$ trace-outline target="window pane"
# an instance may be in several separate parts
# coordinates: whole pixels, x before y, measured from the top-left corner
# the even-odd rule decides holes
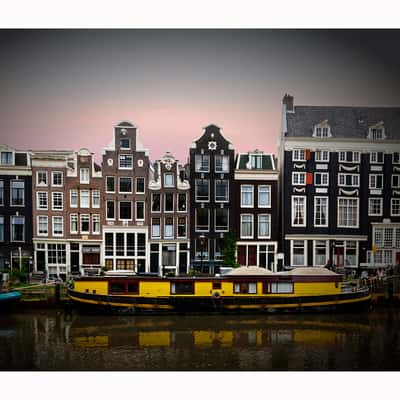
[[[131,202],[121,202],[119,203],[120,207],[120,214],[119,219],[124,220],[131,220],[132,218]]]

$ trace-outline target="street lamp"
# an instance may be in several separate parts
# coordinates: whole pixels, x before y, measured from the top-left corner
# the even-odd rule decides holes
[[[200,249],[201,253],[200,254],[200,269],[202,273],[203,271],[203,253],[205,240],[205,236],[204,235],[200,235],[199,237],[200,243]]]

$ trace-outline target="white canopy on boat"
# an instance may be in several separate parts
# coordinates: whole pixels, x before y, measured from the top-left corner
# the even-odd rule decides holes
[[[231,275],[272,275],[273,273],[269,270],[265,268],[261,268],[256,266],[252,266],[248,267],[242,266],[244,267],[240,267],[232,269],[231,271],[226,274],[226,276]]]

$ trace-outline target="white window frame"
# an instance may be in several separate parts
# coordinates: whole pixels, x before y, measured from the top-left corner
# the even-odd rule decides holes
[[[291,226],[294,227],[306,227],[307,223],[307,198],[308,197],[304,196],[293,195],[291,199]],[[302,224],[296,224],[294,223],[295,219],[295,199],[303,199],[304,203],[304,223]]]
[[[400,187],[400,174],[393,174],[391,178],[391,186],[392,188],[396,188],[399,189]],[[394,182],[394,178],[398,179],[397,180],[397,184],[395,187]]]
[[[243,239],[253,239],[254,237],[254,215],[252,214],[243,213],[245,214],[240,214],[240,238]],[[247,236],[246,237],[243,233],[243,218],[245,217],[250,217],[251,221],[251,235]]]
[[[271,208],[271,195],[272,197],[271,190],[271,185],[258,185],[258,194],[257,192],[258,197],[257,200],[258,204],[258,208]],[[267,191],[269,194],[268,199],[269,197],[269,202],[266,204],[265,205],[260,203],[260,193],[262,192],[261,188],[266,188],[268,189],[263,191],[266,193]]]
[[[132,181],[132,177],[124,176],[119,176],[118,179],[118,193],[121,194],[132,194],[133,192]],[[131,189],[130,191],[122,191],[121,188],[121,179],[129,179],[130,183]]]
[[[89,184],[90,182],[90,169],[85,167],[86,168],[80,168],[80,184]],[[86,171],[87,173],[87,179],[84,179],[82,178],[86,178],[85,173]]]
[[[359,198],[351,197],[337,197],[337,227],[340,228],[351,228],[349,229],[359,228],[360,208],[359,206],[360,200]],[[341,199],[342,200],[356,200],[357,210],[356,217],[357,215],[357,221],[356,225],[343,225],[339,223],[340,219],[340,211],[339,213],[340,205],[339,207]]]
[[[51,186],[54,187],[63,187],[64,179],[63,172],[61,171],[52,171],[51,174]],[[55,174],[60,174],[61,176],[61,184],[54,184],[54,178]]]
[[[174,237],[175,225],[173,216],[165,216],[164,219],[164,230],[163,235],[165,239],[173,239]],[[169,224],[167,225],[166,221],[167,219],[171,219],[172,221],[172,234],[167,236],[167,226],[171,225]]]
[[[118,212],[118,220],[121,221],[132,221],[133,219],[132,201],[126,200],[118,200],[117,210]],[[130,203],[131,213],[131,218],[129,219],[125,219],[121,218],[120,210],[120,206],[121,202],[128,203]],[[136,204],[135,207],[134,213],[136,214]]]
[[[38,215],[37,218],[37,236],[44,237],[48,237],[49,230],[48,229],[48,216],[46,215]],[[45,219],[46,223],[46,233],[41,233],[40,230],[40,220],[41,218]]]
[[[163,197],[164,199],[163,205],[163,209],[164,213],[173,213],[175,210],[175,197],[173,192],[165,192]],[[172,198],[172,210],[167,210],[166,206],[167,194],[171,196]]]
[[[195,201],[199,203],[208,202],[210,201],[210,181],[209,179],[205,179],[197,178],[199,179],[195,179]],[[208,187],[207,200],[202,199],[198,199],[197,195],[197,191],[198,181],[204,181],[208,182]]]
[[[63,211],[64,209],[64,193],[62,192],[52,192],[52,211]],[[61,199],[61,208],[56,208],[55,205],[55,195],[60,195]]]
[[[151,237],[154,238],[158,239],[161,238],[161,228],[162,230],[161,217],[159,216],[157,217],[155,217],[151,218]],[[157,226],[152,222],[156,219],[159,220],[159,225],[158,223],[159,230],[159,234],[158,236],[153,234],[153,226]]]
[[[325,266],[327,262],[329,259],[329,241],[327,240],[313,240],[313,265],[316,266],[320,267]],[[321,264],[317,264],[316,262],[316,258],[317,242],[325,242],[325,263]],[[320,248],[319,246],[318,248]]]
[[[306,149],[293,149],[292,152],[292,161],[299,161],[303,162],[306,161]]]
[[[214,158],[215,164],[215,171],[216,173],[220,173],[224,174],[225,173],[229,173],[230,166],[229,163],[229,155],[224,155],[218,154],[220,155],[215,155],[215,160]],[[222,168],[221,170],[217,169],[217,165],[216,160],[217,157],[221,157],[222,161]],[[226,159],[228,160],[227,165],[227,169],[225,170],[223,169],[224,165],[224,159]]]
[[[209,232],[210,230],[210,209],[208,208],[195,208],[195,231],[198,232]],[[200,229],[198,228],[197,215],[197,211],[200,210],[207,210],[208,216],[208,220],[207,229]]]
[[[227,179],[215,179],[214,182],[214,188],[215,202],[218,203],[228,203],[229,201],[229,180]],[[217,200],[217,194],[216,185],[217,181],[223,181],[227,183],[227,197],[223,200]]]
[[[360,174],[344,173],[339,173],[338,176],[338,186],[341,187],[354,187],[359,188],[360,186]],[[348,176],[352,177],[351,178],[351,184],[349,185],[347,185],[346,181]],[[344,179],[344,183],[341,182],[341,178],[343,177]]]
[[[36,172],[36,186],[39,187],[48,187],[48,171],[43,170],[39,170],[37,171]],[[39,174],[44,174],[46,178],[46,183],[39,183]]]
[[[146,184],[145,177],[136,177],[135,180],[135,193],[138,194],[145,194],[146,186]],[[143,180],[143,191],[141,192],[137,191],[138,184],[138,180],[141,179]]]
[[[92,217],[92,234],[100,234],[101,230],[101,222],[100,215],[98,214],[93,214]],[[94,229],[96,228],[96,221],[98,225],[98,229]]]
[[[188,196],[186,192],[178,192],[176,196],[176,211],[179,213],[186,213],[188,211],[187,204],[188,200]],[[185,209],[183,210],[179,210],[179,195],[185,195]]]
[[[400,152],[393,152],[392,155],[392,164],[400,164]],[[395,154],[397,154],[397,161],[395,161]]]
[[[164,177],[163,182],[163,187],[166,188],[174,188],[175,186],[175,177],[174,173],[170,172],[165,172],[163,176]],[[172,178],[172,183],[170,184],[167,183],[167,178],[170,177]]]
[[[383,198],[368,198],[368,216],[382,216],[383,214]],[[375,213],[371,212],[371,206],[373,201],[377,201],[375,200],[379,200],[380,206],[380,213]]]
[[[64,233],[64,220],[63,216],[52,216],[52,236],[55,237],[63,237]],[[62,232],[60,233],[55,233],[55,220],[58,219],[61,221]]]
[[[105,183],[105,192],[108,193],[115,193],[116,185],[116,176],[106,176]],[[107,184],[108,178],[112,178],[114,182],[114,191],[108,191],[107,188]]]
[[[314,199],[314,227],[328,227],[329,225],[329,197],[327,196],[315,196]],[[317,200],[325,200],[326,202],[326,223],[324,224],[317,224]]]
[[[314,181],[314,186],[321,187],[328,187],[329,185],[329,172],[314,172],[313,183]],[[321,179],[321,183],[317,183],[317,178],[316,180],[317,175],[319,175],[321,176],[320,181]],[[326,178],[326,182],[324,182],[324,178]]]
[[[86,189],[82,189],[84,190],[80,190],[79,197],[80,197],[79,202],[80,208],[90,208],[90,190]],[[87,206],[83,205],[82,200],[85,197],[81,195],[84,193],[87,193],[88,204]]]
[[[133,168],[133,156],[130,154],[120,154],[118,158],[118,169],[121,170],[132,170]],[[131,160],[131,165],[127,167],[121,167],[121,158],[123,157]]]
[[[296,240],[298,239],[294,240],[290,240],[290,265],[293,266],[301,267],[302,266],[306,266],[308,262],[308,251],[307,240],[302,240],[304,239]],[[302,241],[303,243],[303,247],[304,251],[303,253],[304,259],[303,264],[295,264],[294,261],[294,242],[297,241]]]
[[[306,172],[301,172],[296,171],[292,172],[292,185],[295,186],[305,186],[306,184]]]
[[[79,225],[78,214],[74,213],[72,214],[70,214],[70,233],[73,234],[78,234],[79,230]],[[78,229],[74,230],[72,229],[73,225],[73,219],[77,220],[76,221],[76,228]]]
[[[329,162],[330,160],[330,154],[329,150],[323,150],[317,149],[316,151],[315,149],[314,159],[315,157],[315,162]],[[326,157],[323,156],[326,155]],[[317,156],[318,154],[318,158]]]
[[[107,199],[106,202],[105,212],[106,220],[109,221],[115,221],[116,219],[116,213],[119,217],[119,206],[116,207],[116,201],[112,199]],[[112,202],[114,206],[114,218],[110,218],[107,216],[108,204],[110,202]]]
[[[92,190],[92,208],[100,208],[101,196],[100,190],[94,189],[96,190]],[[96,198],[98,199],[98,203],[96,204],[95,200]]]
[[[210,155],[208,154],[195,154],[195,172],[205,173],[209,173],[210,171]],[[199,157],[203,158],[204,157],[208,158],[208,166],[207,170],[200,168],[198,168],[197,158]],[[202,165],[202,163],[199,164]]]
[[[38,210],[43,211],[48,210],[49,206],[48,197],[48,192],[46,191],[38,191],[36,194],[36,210]],[[41,207],[40,202],[40,195],[43,194],[45,195],[46,202],[46,206],[45,207]]]
[[[391,198],[390,215],[394,217],[396,217],[400,216],[400,198]],[[398,201],[399,203],[399,211],[398,213],[394,213],[393,211],[394,209],[394,205],[395,201]]]
[[[187,217],[185,216],[178,216],[177,219],[177,228],[176,230],[177,234],[177,238],[187,238]],[[182,217],[185,221],[185,235],[183,236],[179,236],[179,219],[181,219]]]
[[[241,184],[240,198],[241,208],[254,208],[254,185],[248,184],[243,184],[242,186]],[[251,204],[243,204],[243,197],[244,189],[245,187],[250,188],[252,189],[250,190],[248,190],[247,193],[251,193]]]
[[[80,233],[86,235],[90,234],[90,214],[80,214],[80,219],[79,223]],[[84,217],[86,218],[87,216],[88,226],[88,231],[84,231],[82,228],[82,224]]]
[[[79,193],[78,189],[71,189],[70,192],[70,208],[78,208],[79,202]],[[73,196],[71,195],[74,193],[76,193],[76,203],[73,203],[72,200]]]
[[[257,215],[257,235],[259,239],[270,239],[271,237],[271,214],[263,213]],[[261,235],[260,232],[260,217],[267,217],[268,220],[267,225],[268,223],[268,234],[266,235]]]
[[[384,164],[385,154],[386,153],[382,152],[372,151],[374,152],[370,152],[370,156],[369,158],[370,164]],[[378,161],[378,153],[382,153],[382,161]]]
[[[359,151],[355,151],[339,150],[338,153],[338,159],[339,163],[346,163],[359,164],[361,160],[361,152]],[[352,153],[352,161],[349,161],[347,158],[347,154],[348,152]],[[357,155],[358,160],[356,161],[354,161],[355,155],[356,153]],[[345,154],[345,159],[342,159],[340,155]]]
[[[143,201],[135,201],[135,220],[138,221],[144,221],[146,217],[146,211],[145,202]],[[139,203],[142,203],[143,205],[143,218],[138,218],[137,216],[137,212],[138,208],[137,208]]]
[[[383,189],[384,185],[384,175],[382,174],[369,174],[369,189]],[[377,187],[378,177],[380,176],[381,178],[382,185],[381,187]],[[375,178],[375,183],[373,186],[373,178]]]
[[[215,208],[214,211],[214,222],[215,232],[228,232],[229,230],[229,224],[230,216],[229,209],[227,208]],[[216,218],[217,210],[226,210],[228,216],[226,229],[217,229]]]
[[[21,179],[14,179],[10,180],[10,194],[9,192],[10,198],[10,206],[15,207],[25,207],[26,193],[25,193],[27,188],[26,187],[25,180]],[[15,182],[22,182],[24,187],[23,190],[23,203],[21,204],[14,204],[13,199],[13,192],[12,194],[13,188],[13,183]]]

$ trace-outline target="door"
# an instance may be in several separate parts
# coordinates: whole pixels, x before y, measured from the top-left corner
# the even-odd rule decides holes
[[[248,265],[251,266],[256,266],[257,264],[257,246],[250,245],[249,247],[248,245]]]
[[[239,265],[243,266],[247,265],[246,260],[246,246],[242,245],[239,245],[238,248],[238,261]]]
[[[397,252],[396,255],[396,265],[400,265],[400,252]]]
[[[179,274],[186,274],[187,272],[187,264],[188,256],[187,258],[187,253],[186,251],[184,252],[180,252],[179,255]]]
[[[79,252],[71,252],[71,273],[73,274],[77,274],[80,272],[79,269]]]
[[[344,247],[340,246],[339,248],[338,245],[335,249],[335,258],[334,263],[336,267],[340,267],[339,268],[344,266]]]
[[[45,251],[38,251],[36,252],[37,262],[37,271],[45,272],[45,267],[46,265],[45,258],[46,260]]]

